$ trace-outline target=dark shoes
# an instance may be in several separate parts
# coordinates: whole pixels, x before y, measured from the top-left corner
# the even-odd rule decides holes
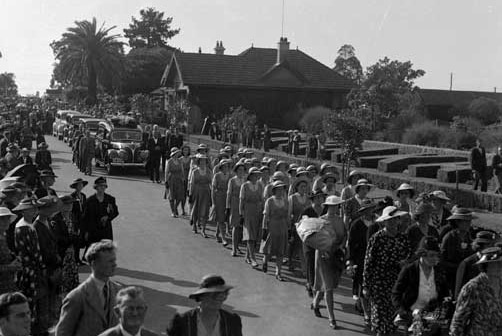
[[[311,303],[310,308],[314,311],[314,315],[319,318],[322,318],[321,311],[320,313],[320,308],[318,307],[314,307],[314,305],[315,304]]]

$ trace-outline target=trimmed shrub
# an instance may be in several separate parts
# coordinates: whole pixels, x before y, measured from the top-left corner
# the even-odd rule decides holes
[[[469,112],[471,116],[475,118],[480,120],[484,125],[489,125],[495,123],[500,120],[501,114],[500,108],[497,102],[493,99],[483,97],[479,97],[481,98],[474,99],[469,106]]]
[[[440,142],[440,146],[454,149],[463,150],[468,150],[475,146],[476,142],[477,136],[471,132],[462,131],[453,129],[446,129],[442,134]]]
[[[411,127],[406,129],[403,135],[402,140],[403,143],[410,144],[427,146],[438,147],[440,143],[442,134],[448,129],[437,125],[433,122],[430,121],[417,124],[413,124]]]
[[[486,149],[488,151],[492,152],[496,150],[498,146],[502,146],[502,128],[498,127],[497,128],[493,128],[487,129],[480,134],[480,138],[483,145]]]

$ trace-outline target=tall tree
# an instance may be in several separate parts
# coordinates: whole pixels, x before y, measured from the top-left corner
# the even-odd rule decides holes
[[[68,28],[66,33],[63,34],[61,39],[50,43],[57,61],[57,67],[61,80],[66,80],[72,82],[76,80],[81,80],[85,78],[87,82],[87,94],[86,103],[90,105],[95,105],[97,98],[97,90],[98,82],[104,86],[109,87],[117,83],[123,67],[123,43],[117,40],[121,36],[117,34],[108,34],[116,27],[105,28],[103,23],[98,29],[96,18],[93,18],[91,22],[86,20],[75,22],[75,27]]]
[[[12,73],[5,72],[1,74],[0,75],[0,96],[16,96],[18,87],[15,80],[15,75]]]
[[[413,65],[410,61],[402,62],[385,57],[373,65],[368,68],[359,88],[355,89],[350,93],[348,98],[350,107],[354,109],[366,109],[371,113],[366,117],[371,118],[372,130],[378,129],[383,123],[396,116],[399,111],[400,101],[402,95],[412,92],[415,88],[414,81],[424,75],[426,71],[413,69]]]
[[[164,12],[157,11],[155,8],[149,8],[140,10],[140,19],[132,18],[132,22],[129,26],[129,29],[124,29],[125,37],[129,39],[129,46],[132,48],[148,48],[159,47],[170,48],[167,41],[179,33],[181,29],[171,29],[173,18],[169,17],[164,18]]]
[[[351,45],[345,43],[338,51],[338,55],[335,61],[335,66],[333,70],[341,75],[354,81],[359,84],[363,76],[363,72],[361,64],[355,54],[355,48]]]

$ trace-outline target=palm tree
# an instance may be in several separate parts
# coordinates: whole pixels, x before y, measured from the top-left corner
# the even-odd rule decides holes
[[[92,23],[86,20],[75,22],[75,27],[69,27],[60,40],[50,43],[58,62],[57,65],[62,80],[72,83],[75,83],[87,81],[87,104],[94,105],[97,99],[97,91],[98,81],[102,86],[111,87],[116,82],[122,70],[123,64],[123,43],[118,40],[120,34],[108,35],[110,31],[117,27],[105,28],[103,24],[98,30],[96,18],[93,18]]]

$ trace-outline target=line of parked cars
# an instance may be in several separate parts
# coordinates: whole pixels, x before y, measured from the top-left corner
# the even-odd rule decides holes
[[[128,116],[113,116],[103,119],[99,119],[76,111],[68,110],[59,110],[56,114],[56,118],[53,124],[53,136],[54,136],[72,146],[74,129],[83,124],[85,128],[90,130],[91,135],[95,137],[95,163],[96,167],[104,167],[109,175],[116,173],[118,169],[124,170],[133,167],[146,169],[149,153],[143,142],[143,130],[140,124],[137,123],[135,119]]]

